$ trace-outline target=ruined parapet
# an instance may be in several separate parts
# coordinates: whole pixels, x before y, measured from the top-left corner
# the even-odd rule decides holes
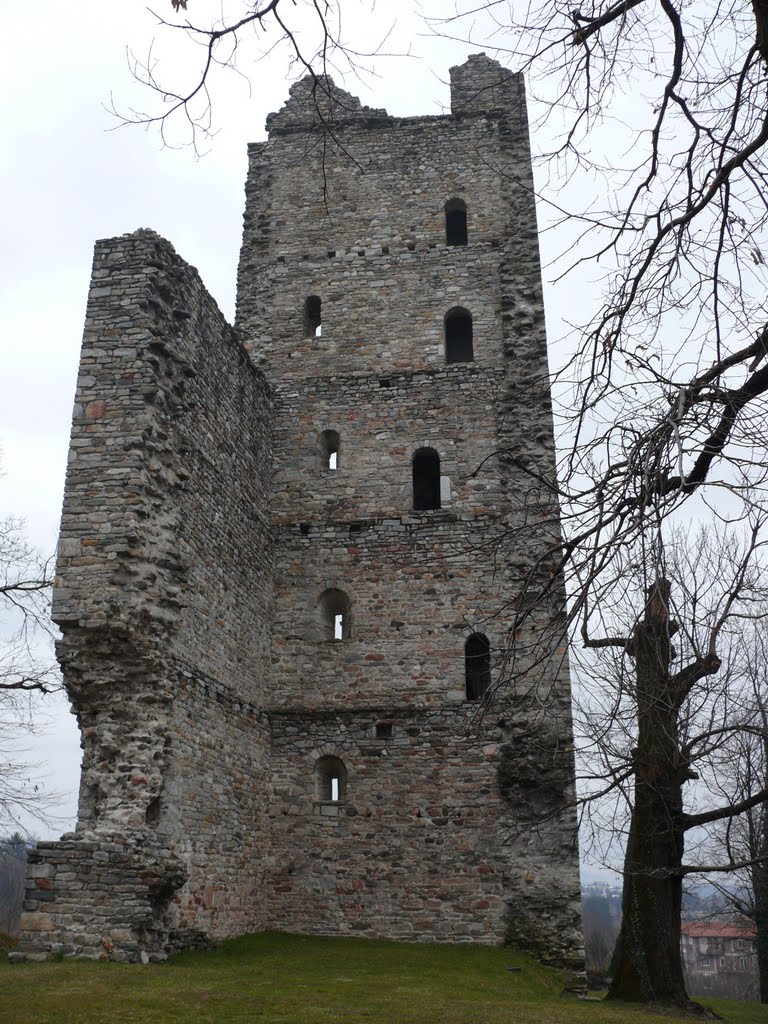
[[[493,114],[515,119],[519,116],[519,108],[525,106],[524,81],[521,73],[514,73],[483,53],[470,55],[464,64],[452,67],[450,71],[451,95],[451,111],[454,116],[471,115],[489,116]]]
[[[260,912],[253,872],[253,824],[259,820],[250,785],[263,769],[266,728],[257,710],[267,648],[271,578],[268,497],[271,401],[268,388],[198,278],[167,242],[149,230],[97,243],[76,398],[54,600],[54,616],[63,633],[57,652],[82,733],[83,759],[77,839],[41,848],[32,860],[32,889],[22,925],[35,952],[61,944],[73,952],[133,959],[165,955],[179,929],[214,935],[257,926]]]
[[[288,99],[280,111],[267,115],[267,127],[270,133],[276,135],[282,132],[309,131],[315,132],[325,131],[332,132],[350,122],[377,123],[391,119],[384,109],[363,106],[358,98],[337,86],[328,75],[308,75],[291,86]]]

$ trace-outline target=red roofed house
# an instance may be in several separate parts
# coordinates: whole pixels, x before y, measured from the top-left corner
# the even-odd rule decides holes
[[[756,934],[754,925],[751,921],[744,919],[729,922],[714,920],[695,920],[682,922],[682,947],[687,987],[691,995],[709,995],[740,999],[757,999],[759,990],[755,941]]]

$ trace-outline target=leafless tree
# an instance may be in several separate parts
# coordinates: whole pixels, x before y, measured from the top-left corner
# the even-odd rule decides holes
[[[737,639],[733,653],[736,673],[743,691],[739,729],[734,728],[727,736],[726,742],[714,748],[709,755],[713,791],[732,804],[743,803],[755,794],[768,789],[768,628],[763,620],[744,631]],[[733,877],[711,879],[713,884],[733,912],[752,921],[756,931],[757,959],[761,1001],[768,1004],[768,817],[765,801],[751,807],[741,816],[721,822],[709,829],[702,845],[709,854],[733,867]]]
[[[751,813],[765,801],[768,790],[764,783],[741,794],[721,788],[719,767],[748,737],[768,739],[768,735],[754,712],[753,694],[738,671],[737,642],[745,625],[763,620],[765,588],[759,555],[762,544],[756,524],[745,545],[732,536],[705,531],[690,540],[678,533],[647,555],[635,569],[636,614],[628,608],[629,592],[622,593],[612,611],[603,609],[602,620],[607,635],[587,646],[587,653],[578,660],[577,722],[583,753],[582,797],[592,818],[596,843],[625,842],[622,927],[613,959],[610,994],[618,998],[645,1000],[652,991],[668,1002],[687,1007],[680,943],[683,880],[693,873],[735,871],[750,863],[727,856],[701,859],[702,841],[690,842],[703,828],[727,822],[729,830],[745,828]],[[685,857],[687,842],[694,856]]]
[[[52,582],[50,565],[26,541],[21,521],[10,517],[0,521],[0,827],[18,827],[21,814],[45,821],[57,795],[43,788],[35,766],[27,763],[19,736],[36,732],[45,716],[38,699],[59,689],[59,674],[52,652],[52,627],[49,614],[49,599]]]
[[[521,577],[521,595],[506,668],[510,691],[547,655],[521,651],[514,641],[534,619],[549,653],[570,626],[589,650],[615,651],[632,669],[637,735],[624,780],[634,802],[628,837],[625,917],[611,995],[682,1004],[686,1002],[678,945],[683,839],[687,831],[727,816],[733,806],[687,814],[680,798],[690,765],[682,723],[703,682],[721,677],[719,645],[728,619],[744,597],[766,514],[768,391],[765,238],[768,215],[765,149],[768,138],[768,5],[708,0],[701,7],[672,0],[592,0],[578,7],[564,1],[519,5],[505,0],[456,0],[452,11],[429,22],[436,33],[475,41],[527,75],[537,137],[551,137],[548,183],[539,200],[570,243],[577,229],[576,267],[593,260],[606,275],[592,316],[573,333],[569,357],[558,370],[555,389],[563,419],[558,479],[545,476],[535,461],[518,452],[506,453],[537,495],[561,503],[563,533]],[[180,113],[194,126],[210,129],[209,83],[217,62],[231,64],[247,33],[274,29],[303,71],[318,76],[342,51],[337,25],[341,2],[299,4],[295,11],[311,12],[321,42],[305,51],[284,16],[287,4],[242,2],[231,20],[201,27],[192,24],[189,0],[175,29],[202,44],[202,71],[191,90],[161,88],[151,58],[134,69],[167,103],[158,115],[135,115],[145,122]],[[660,539],[667,520],[684,513],[750,524],[752,538],[721,614],[694,643],[690,617],[672,614],[677,601]],[[637,576],[646,577],[647,591],[632,627],[617,632],[609,611]],[[615,713],[627,715],[626,688],[619,687],[614,702]],[[762,801],[760,792],[741,802],[744,812]],[[561,606],[563,582],[569,593],[568,607]]]
[[[40,634],[50,635],[49,599],[52,582],[51,567],[26,540],[22,521],[12,517],[0,520],[0,621],[4,627],[3,645],[0,651],[0,691],[10,691],[47,693],[58,687],[58,675],[50,659],[41,661],[34,653],[34,644]]]

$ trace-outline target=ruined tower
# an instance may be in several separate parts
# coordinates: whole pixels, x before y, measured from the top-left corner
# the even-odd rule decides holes
[[[536,225],[522,79],[480,54],[451,71],[452,110],[444,116],[400,118],[369,108],[325,78],[298,82],[284,107],[268,119],[269,140],[251,147],[235,331],[226,324],[195,274],[158,235],[145,231],[97,243],[76,406],[62,528],[55,613],[64,635],[58,652],[83,734],[84,761],[78,833],[40,846],[32,860],[24,925],[26,955],[45,955],[63,945],[79,954],[151,959],[200,939],[265,928],[451,942],[514,943],[550,962],[577,967],[580,945],[568,670],[563,650],[546,649],[545,609],[510,634],[531,588],[531,568],[558,537],[557,509],[532,480],[554,476],[554,453]]]

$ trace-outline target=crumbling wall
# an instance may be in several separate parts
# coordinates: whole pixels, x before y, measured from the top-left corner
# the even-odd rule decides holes
[[[141,232],[97,243],[76,398],[53,611],[63,635],[57,650],[82,734],[83,764],[77,837],[39,850],[31,873],[25,926],[29,950],[42,954],[59,942],[76,953],[122,957],[158,956],[195,935],[223,935],[259,927],[262,918],[259,883],[269,729],[258,709],[268,647],[271,570],[268,500],[271,401],[268,389],[197,276],[154,232]]]

